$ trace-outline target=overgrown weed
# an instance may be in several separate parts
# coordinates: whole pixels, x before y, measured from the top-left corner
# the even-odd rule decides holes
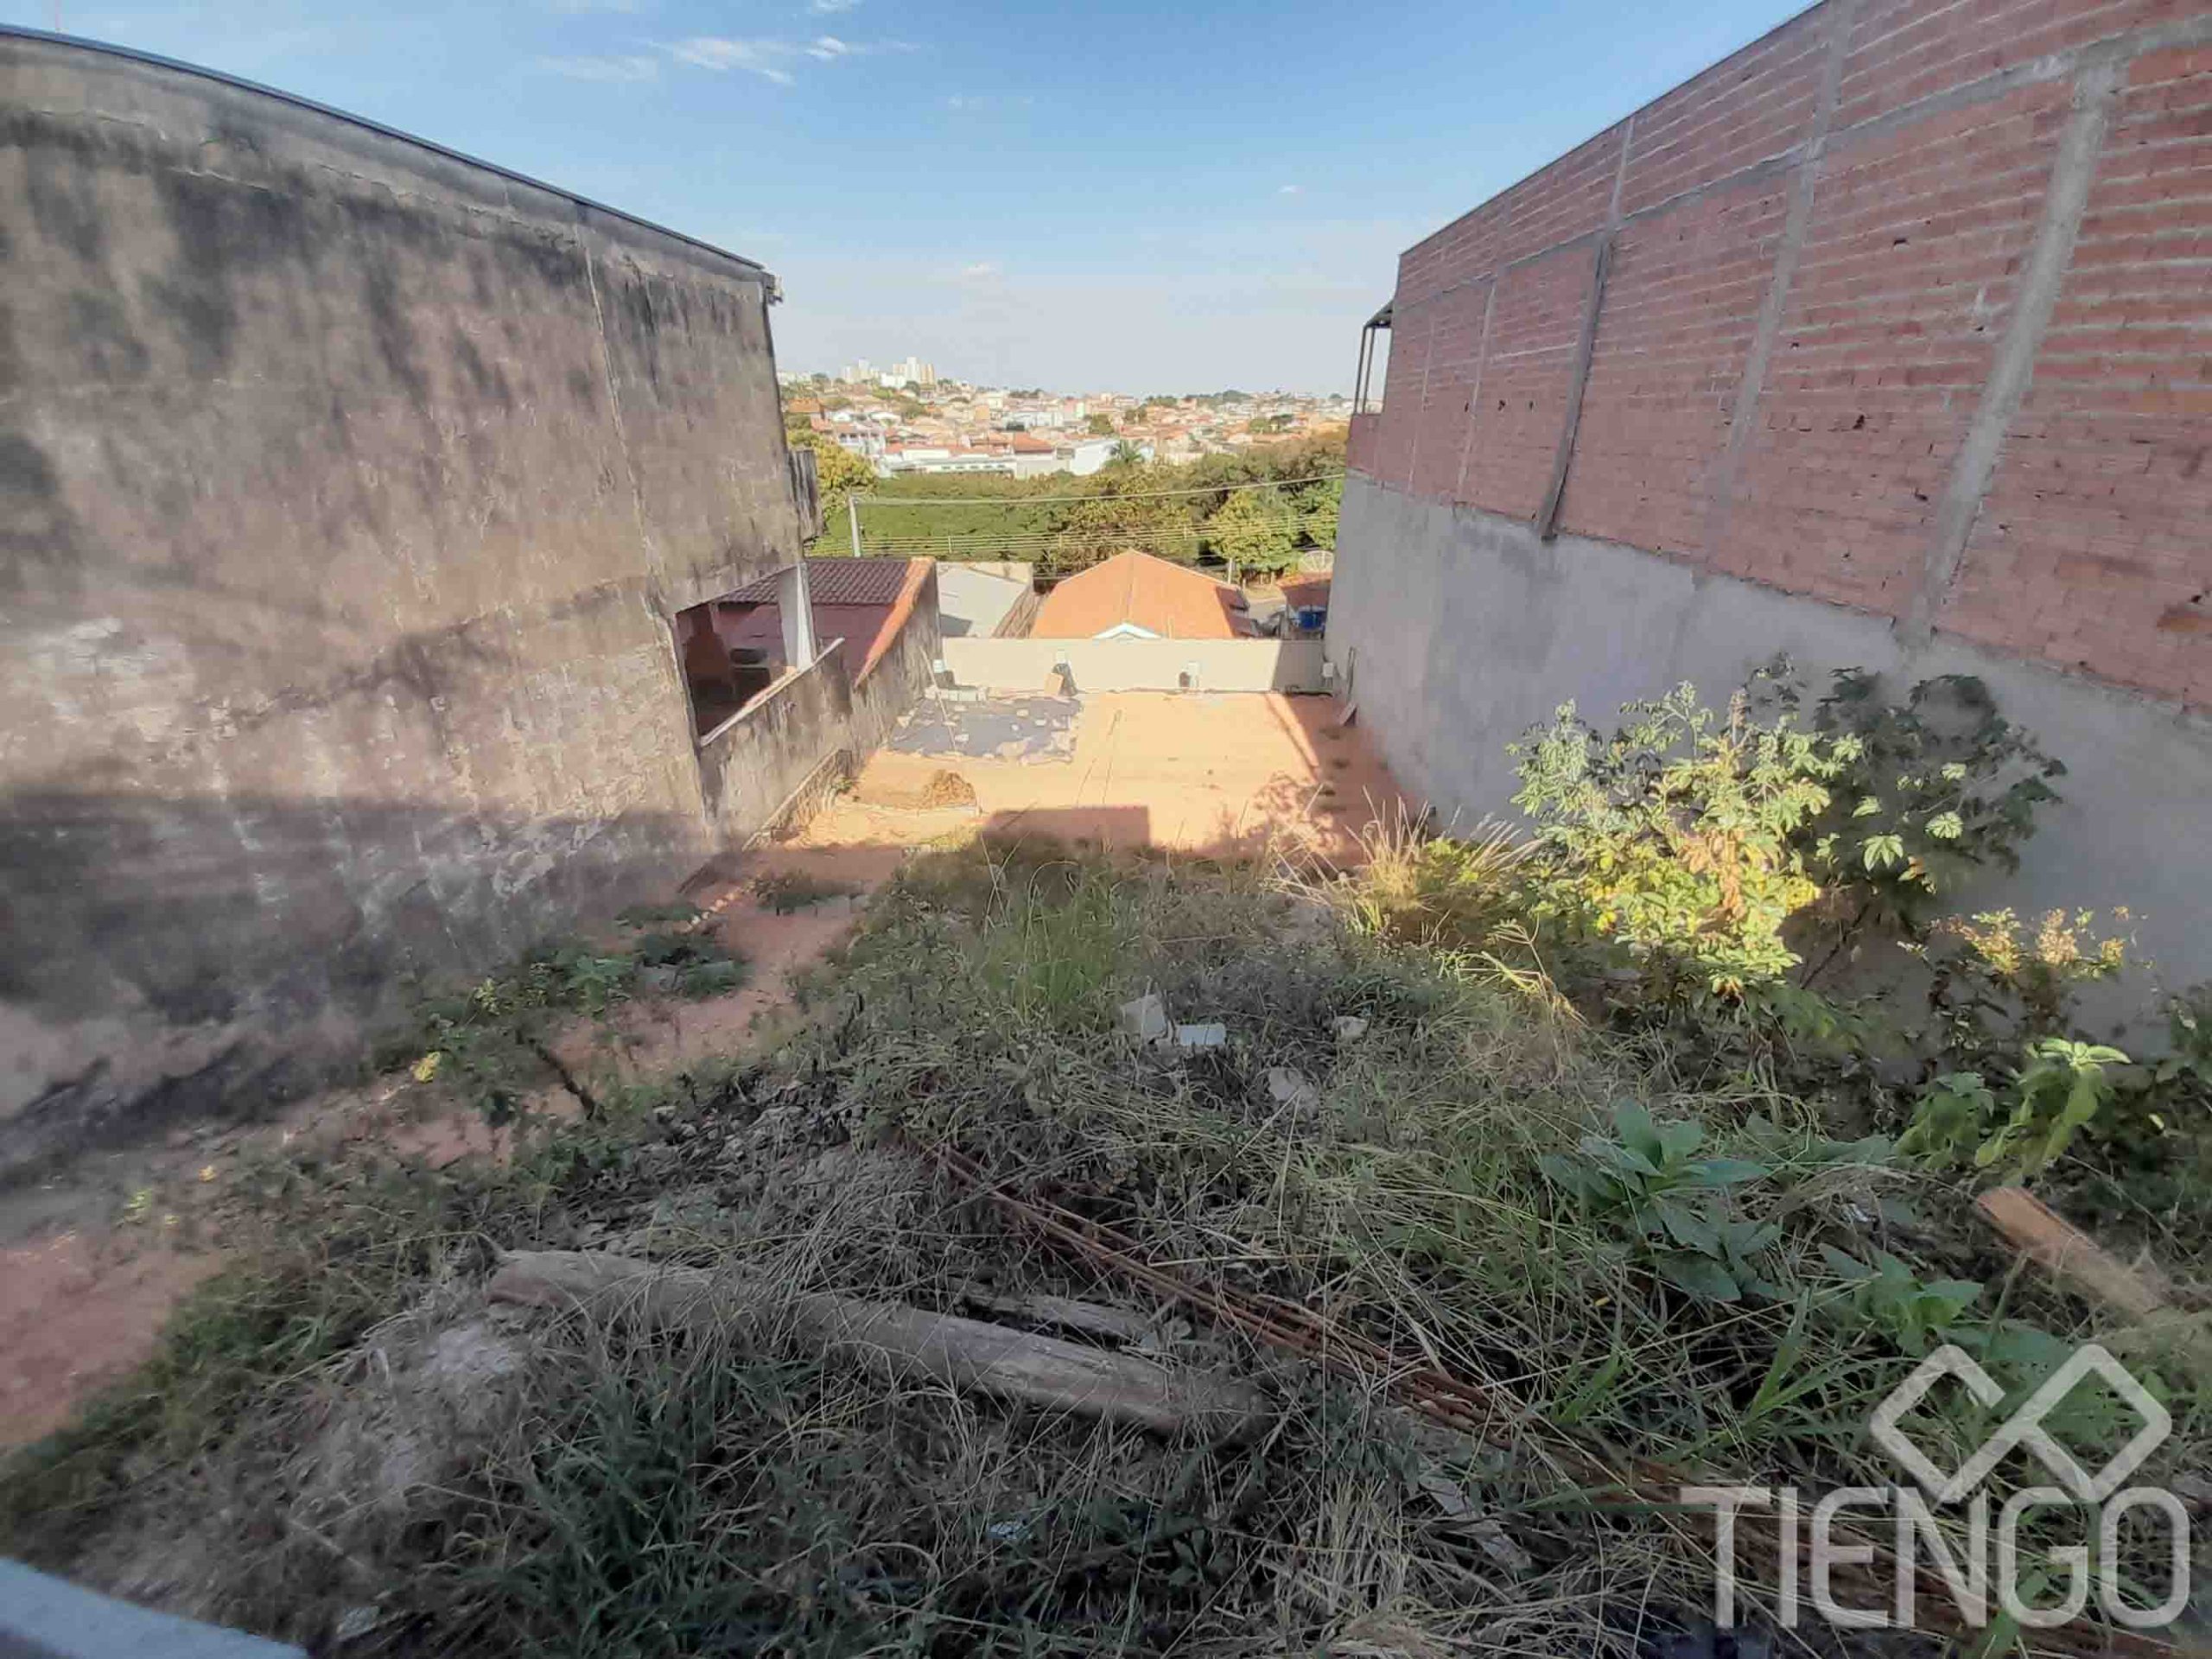
[[[986,1652],[1657,1652],[1663,1629],[1710,1603],[1709,1551],[1677,1515],[1593,1494],[1593,1465],[1832,1488],[1896,1477],[1865,1434],[1872,1407],[1936,1343],[1968,1346],[2018,1402],[2105,1314],[1998,1255],[1970,1219],[1967,1184],[1907,1159],[1755,1042],[1684,1043],[1668,1024],[1611,1020],[1530,915],[1517,851],[1437,852],[1406,838],[1365,878],[1287,880],[1281,869],[979,841],[911,864],[806,992],[808,1017],[769,1052],[627,1092],[605,1122],[550,1128],[505,1170],[441,1174],[359,1160],[270,1173],[269,1236],[174,1325],[158,1359],[78,1427],[10,1470],[2,1545],[80,1571],[154,1525],[251,1512],[233,1553],[176,1599],[199,1611],[355,1653]],[[371,1534],[303,1536],[295,1499],[314,1401],[343,1394],[378,1322],[474,1283],[499,1248],[597,1248],[741,1274],[784,1294],[820,1287],[952,1310],[971,1287],[1134,1301],[1153,1313],[1166,1363],[1263,1377],[1281,1409],[1248,1445],[1169,1443],[1024,1414],[918,1382],[887,1386],[759,1324],[687,1338],[572,1318],[536,1322],[505,1431]],[[1052,1252],[944,1179],[925,1154],[941,1145],[979,1160],[1004,1190],[1111,1225],[1154,1265],[1211,1290],[1284,1298],[1352,1334],[1484,1389],[1491,1415],[1476,1433],[1442,1430],[1365,1378],[1200,1328],[1085,1261]],[[2186,1344],[2137,1356],[2177,1422],[2145,1479],[2212,1459],[2212,1398]],[[1943,1464],[1978,1444],[1991,1415],[1946,1397],[1916,1416],[1915,1436]],[[1174,1021],[1226,1027],[1215,1047],[1143,1043],[1123,1030],[1119,1005],[1153,995]],[[2133,1425],[2087,1389],[2052,1423],[2080,1454],[2117,1446]],[[2129,1565],[2155,1586],[2162,1541],[2127,1535]],[[2183,1181],[2168,1212],[2138,1205],[2151,1235],[2202,1194]]]

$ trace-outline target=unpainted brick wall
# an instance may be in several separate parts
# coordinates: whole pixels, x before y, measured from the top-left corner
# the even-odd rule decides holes
[[[1538,516],[1554,479],[1575,385],[1584,389],[1556,527],[1622,543],[2202,707],[2212,706],[2212,10],[2200,0],[1827,0],[1408,250],[1401,261],[1383,409],[1358,464],[1389,486],[1524,518]],[[1580,333],[1602,266],[1603,287],[1586,370]]]

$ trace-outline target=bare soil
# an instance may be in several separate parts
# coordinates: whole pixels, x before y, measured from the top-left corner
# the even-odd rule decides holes
[[[719,938],[751,963],[743,988],[703,1001],[639,1000],[610,1021],[576,1029],[555,1049],[579,1077],[647,1079],[743,1050],[791,1001],[792,982],[849,932],[868,898],[914,849],[981,827],[988,833],[1230,855],[1289,845],[1342,863],[1357,860],[1361,831],[1398,808],[1395,785],[1356,728],[1340,727],[1334,702],[1312,697],[1126,693],[1083,697],[1067,758],[1039,761],[882,752],[871,760],[853,792],[833,800],[790,842],[750,855],[691,893]],[[37,1185],[0,1194],[0,1450],[38,1440],[149,1355],[168,1312],[223,1264],[222,1206],[231,1178],[245,1160],[369,1139],[440,1168],[462,1157],[509,1155],[512,1136],[402,1074],[305,1099],[268,1124],[181,1130],[164,1143],[91,1158]],[[762,879],[792,873],[852,892],[779,912],[755,892]],[[580,1103],[558,1087],[533,1101],[532,1112],[573,1116]]]

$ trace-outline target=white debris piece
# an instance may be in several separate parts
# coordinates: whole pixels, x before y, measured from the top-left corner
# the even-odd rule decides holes
[[[1352,1015],[1338,1015],[1332,1020],[1332,1033],[1338,1042],[1347,1044],[1357,1041],[1365,1034],[1370,1022],[1363,1017]]]
[[[1170,1028],[1163,1001],[1156,992],[1147,994],[1121,1004],[1119,1011],[1121,1028],[1124,1033],[1140,1042],[1149,1043],[1166,1039]]]
[[[1174,1027],[1174,1039],[1178,1046],[1186,1051],[1224,1046],[1227,1040],[1226,1025],[1217,1023],[1179,1024]]]
[[[1278,1104],[1302,1110],[1319,1104],[1319,1090],[1295,1068],[1279,1065],[1268,1069],[1267,1084],[1271,1098]]]

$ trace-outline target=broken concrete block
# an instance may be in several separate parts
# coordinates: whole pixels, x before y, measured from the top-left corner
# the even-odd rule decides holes
[[[1363,1017],[1350,1015],[1338,1015],[1332,1020],[1332,1033],[1338,1042],[1347,1044],[1357,1041],[1366,1033],[1370,1022]]]
[[[1216,1023],[1178,1024],[1174,1028],[1174,1039],[1177,1046],[1185,1050],[1195,1050],[1224,1046],[1228,1039],[1225,1025]]]
[[[1268,1069],[1267,1084],[1271,1098],[1278,1104],[1305,1110],[1319,1103],[1319,1090],[1296,1069],[1286,1066],[1276,1066]]]
[[[1120,1027],[1123,1033],[1141,1043],[1152,1043],[1167,1037],[1170,1027],[1162,998],[1156,993],[1148,993],[1122,1004],[1119,1010]]]

